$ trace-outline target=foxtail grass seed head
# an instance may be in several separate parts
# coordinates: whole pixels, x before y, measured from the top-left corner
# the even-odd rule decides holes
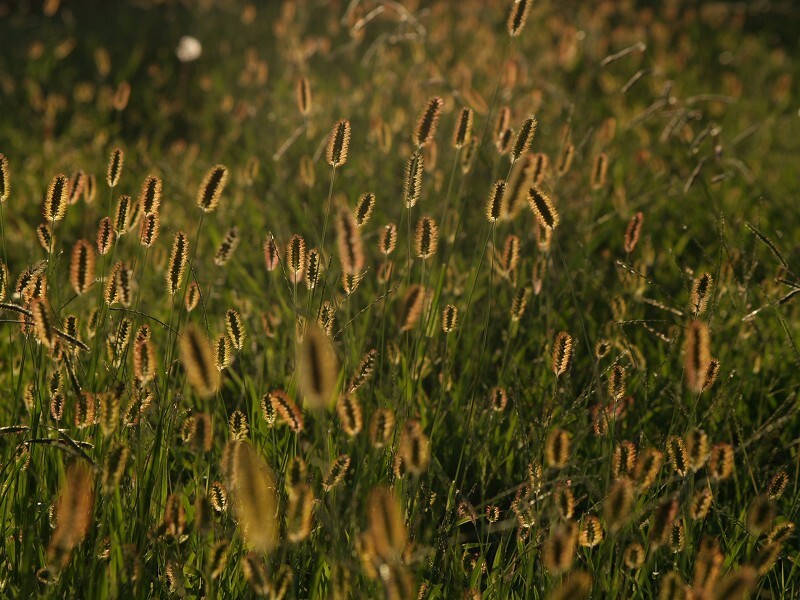
[[[106,176],[107,185],[112,188],[116,187],[119,183],[124,163],[124,154],[123,150],[119,148],[115,148],[111,153],[109,159]]]
[[[219,372],[215,366],[213,354],[207,339],[196,326],[190,323],[180,337],[180,350],[181,360],[187,374],[188,381],[200,397],[206,398],[216,393],[220,382]]]
[[[520,321],[524,315],[531,293],[531,288],[527,286],[519,286],[516,290],[513,296],[511,306],[511,317],[513,321]]]
[[[720,361],[716,358],[712,358],[708,363],[704,377],[703,385],[701,391],[704,392],[711,388],[718,378],[720,367]]]
[[[69,180],[64,174],[57,174],[51,181],[46,194],[43,206],[43,217],[46,222],[57,222],[62,220],[65,216],[69,201]]]
[[[87,174],[84,179],[83,193],[84,201],[88,204],[92,204],[95,198],[97,190],[96,177],[94,174]]]
[[[690,518],[694,520],[701,520],[706,517],[713,501],[713,494],[710,487],[705,487],[696,491],[692,497],[689,512]]]
[[[373,348],[364,355],[358,365],[346,388],[349,394],[355,391],[369,381],[373,373],[376,364],[377,354],[377,350]]]
[[[471,169],[477,150],[478,143],[476,138],[472,135],[465,143],[462,149],[460,164],[461,172],[466,175]]]
[[[149,326],[146,324],[141,326],[135,337],[133,357],[134,365],[134,375],[141,385],[145,385],[152,380],[155,374],[156,362],[155,347],[151,339]]]
[[[96,237],[96,241],[99,253],[103,255],[108,253],[115,240],[115,237],[112,220],[108,217],[104,217],[99,223]]]
[[[326,159],[329,165],[335,169],[345,164],[347,160],[351,131],[351,126],[349,121],[345,119],[340,119],[333,127],[330,134],[326,152]]]
[[[53,242],[53,232],[47,223],[40,223],[36,230],[36,237],[39,238],[39,245],[43,248],[45,252],[49,252],[55,245]]]
[[[559,516],[563,520],[570,520],[574,517],[575,500],[572,488],[567,485],[559,484],[555,486],[553,493],[553,502]]]
[[[213,442],[213,421],[211,415],[207,413],[195,413],[192,419],[191,444],[195,452],[210,452]]]
[[[713,279],[710,273],[705,273],[694,280],[691,295],[691,304],[692,310],[696,316],[700,316],[706,311],[712,290],[713,283]]]
[[[342,206],[337,211],[335,224],[337,235],[338,253],[344,275],[359,276],[363,270],[365,259],[363,248],[363,244],[356,220],[349,208]]]
[[[421,424],[415,420],[409,420],[404,426],[400,436],[398,451],[398,457],[402,460],[405,471],[414,475],[419,475],[427,470],[430,458],[430,453],[429,440],[423,431]]]
[[[116,206],[114,222],[114,231],[118,237],[124,235],[129,230],[131,219],[131,198],[127,195],[121,195],[119,198]]]
[[[8,160],[4,154],[0,153],[0,204],[5,203],[9,196],[11,189],[10,172]]]
[[[174,237],[170,258],[166,274],[167,290],[169,294],[173,296],[180,291],[189,256],[189,242],[188,237],[183,231],[178,231]]]
[[[393,223],[389,223],[382,228],[379,232],[378,245],[379,252],[385,256],[387,256],[393,252],[396,246],[397,240],[397,226]]]
[[[52,568],[56,571],[66,567],[74,549],[82,542],[88,533],[92,520],[92,514],[94,510],[94,479],[92,471],[81,461],[76,461],[67,468],[66,475],[61,486],[59,497],[56,504],[57,523],[48,547],[47,556]]]
[[[756,537],[770,529],[776,516],[776,504],[766,494],[762,494],[752,502],[747,514],[746,524],[749,532]]]
[[[512,38],[519,36],[525,25],[533,0],[514,0],[513,4],[510,11],[507,23],[507,27],[509,34]]]
[[[669,534],[673,524],[678,514],[679,504],[677,498],[669,498],[660,503],[653,512],[650,525],[649,537],[653,546],[657,547],[669,541]]]
[[[218,164],[210,169],[203,179],[199,187],[196,200],[197,206],[205,212],[212,212],[217,208],[222,194],[228,182],[229,174],[227,167],[221,164]]]
[[[370,420],[370,425],[369,432],[370,442],[374,448],[383,448],[388,445],[391,441],[394,430],[395,421],[394,412],[390,409],[384,408],[380,408],[375,410]]]
[[[578,537],[579,546],[591,548],[600,544],[604,538],[604,531],[601,523],[598,517],[590,514],[583,517],[580,526]]]
[[[504,200],[506,188],[506,182],[503,180],[498,180],[492,187],[486,205],[486,217],[489,222],[493,224],[500,220],[502,218],[504,211]]]
[[[436,252],[438,245],[438,227],[435,220],[431,217],[426,215],[419,220],[416,227],[415,248],[417,257],[424,260],[433,256]]]
[[[666,447],[668,458],[674,472],[680,477],[685,477],[689,471],[688,459],[685,445],[683,439],[677,436],[673,435],[668,437]]]
[[[626,567],[631,570],[638,570],[644,563],[646,555],[644,547],[638,542],[631,542],[626,547],[623,554],[623,561]]]
[[[789,483],[789,477],[786,471],[782,469],[780,470],[771,478],[767,488],[767,495],[770,500],[777,500],[782,497]]]
[[[246,439],[249,433],[249,426],[247,417],[241,410],[236,410],[231,413],[228,422],[228,427],[230,440],[239,441]]]
[[[344,454],[340,455],[332,462],[322,480],[322,486],[325,491],[330,491],[340,483],[341,483],[346,475],[351,463],[351,459],[349,455]]]
[[[563,468],[568,465],[570,457],[570,434],[565,430],[556,428],[550,432],[546,440],[545,447],[545,456],[547,464],[551,467],[556,468]]]
[[[598,190],[605,187],[608,167],[608,159],[605,152],[601,152],[595,159],[592,172],[591,181],[591,188],[594,190]]]
[[[339,397],[337,402],[336,409],[342,429],[348,437],[354,437],[363,429],[363,422],[362,409],[357,397],[353,392]]]
[[[711,359],[710,348],[710,337],[708,326],[703,322],[696,320],[691,322],[686,332],[686,338],[684,348],[684,363],[687,386],[694,393],[701,393],[706,380],[706,376]]]
[[[367,224],[371,216],[375,206],[376,201],[375,194],[368,192],[361,195],[356,205],[355,214],[356,225],[361,228]]]
[[[528,202],[538,222],[542,227],[552,231],[559,225],[559,216],[552,201],[547,194],[535,187],[530,187],[528,194]]]
[[[659,451],[653,448],[648,448],[642,452],[639,458],[637,459],[634,473],[637,484],[641,490],[648,490],[656,480],[659,474],[663,461],[663,454]]]
[[[234,449],[233,466],[234,493],[236,497],[235,507],[246,545],[257,552],[268,553],[277,545],[279,533],[279,522],[276,517],[277,509],[277,499],[275,493],[275,481],[271,470],[248,441],[236,442]]]
[[[226,233],[223,239],[217,249],[214,256],[214,264],[218,266],[224,266],[230,259],[237,248],[240,240],[239,229],[237,226],[232,226]]]
[[[489,399],[490,408],[495,412],[503,412],[507,406],[508,400],[508,395],[506,389],[502,387],[496,386],[490,390]]]
[[[570,171],[573,160],[574,159],[575,147],[571,142],[566,142],[562,149],[557,166],[557,173],[559,177],[562,177]]]
[[[140,244],[148,248],[152,246],[158,237],[160,226],[160,216],[156,213],[148,213],[142,218],[140,228]]]
[[[618,402],[624,397],[627,386],[627,377],[625,369],[619,364],[615,364],[609,373],[607,386],[609,398],[614,402]]]
[[[369,494],[367,504],[368,532],[375,556],[387,564],[399,563],[408,543],[408,532],[403,516],[402,506],[397,496],[388,488],[378,487]]]
[[[409,331],[415,327],[421,316],[423,311],[427,293],[426,289],[420,285],[412,285],[406,292],[400,303],[398,317],[399,328],[400,332]]]
[[[305,281],[307,289],[312,290],[316,288],[321,278],[323,266],[323,258],[319,250],[315,248],[308,250],[306,264],[307,262]]]
[[[563,375],[568,369],[572,359],[573,345],[573,339],[567,332],[563,331],[558,333],[554,341],[552,353],[552,369],[557,377]]]
[[[159,213],[162,196],[162,182],[158,177],[152,176],[148,176],[144,181],[139,195],[138,202],[141,211],[144,215],[155,214]]]
[[[297,81],[296,90],[296,94],[298,109],[301,115],[305,117],[310,114],[312,106],[312,100],[310,84],[308,78],[302,75]]]
[[[51,348],[55,341],[56,333],[55,323],[50,313],[50,307],[48,301],[44,298],[35,298],[30,303],[30,311],[32,315],[34,330],[37,339],[41,344],[47,348]]]
[[[306,326],[305,334],[297,349],[298,357],[299,388],[306,404],[310,407],[316,409],[322,409],[329,408],[335,400],[334,394],[339,376],[339,365],[335,350],[329,338],[315,322],[309,321]]]
[[[269,393],[270,402],[275,412],[280,419],[282,423],[286,424],[294,433],[298,433],[302,431],[304,427],[304,423],[301,412],[297,406],[283,390],[274,390]]]
[[[128,447],[119,441],[111,447],[107,452],[102,475],[102,483],[103,491],[107,494],[112,494],[119,486],[127,464],[130,455],[130,451]]]
[[[268,272],[275,270],[279,263],[280,259],[278,248],[274,238],[271,236],[265,240],[263,247],[265,263]]]
[[[286,252],[286,262],[289,278],[292,283],[296,283],[302,280],[306,267],[307,256],[306,251],[306,244],[304,238],[298,234],[294,234],[290,239],[287,245]]]
[[[472,132],[474,113],[471,108],[466,107],[461,109],[456,125],[453,136],[453,146],[457,149],[461,149],[472,138]]]
[[[509,127],[502,131],[497,139],[495,144],[499,154],[502,156],[508,154],[511,150],[511,145],[514,138],[514,130],[510,127]]]
[[[628,478],[623,478],[613,482],[603,504],[605,522],[607,523],[611,532],[615,532],[625,525],[630,518],[634,501],[633,487],[631,482]]]
[[[635,214],[628,223],[624,239],[624,246],[625,252],[629,254],[633,252],[638,242],[643,224],[643,213],[640,211]]]
[[[542,551],[542,559],[546,569],[551,574],[555,576],[568,571],[572,566],[575,554],[575,545],[577,534],[574,524],[570,523],[562,523],[553,528],[548,539],[544,544]]]
[[[428,102],[425,109],[418,119],[415,133],[414,140],[418,148],[422,148],[432,142],[435,135],[443,103],[442,97],[433,97]]]
[[[188,313],[191,313],[199,304],[201,297],[201,293],[199,285],[197,282],[191,282],[187,289],[185,297],[185,307]]]
[[[84,191],[86,176],[82,170],[77,170],[70,179],[69,188],[69,205],[73,205],[77,203]]]
[[[697,428],[693,428],[686,434],[685,443],[688,466],[695,472],[702,468],[708,459],[709,453],[709,436],[704,430]]]
[[[215,365],[218,371],[223,371],[231,366],[233,355],[233,345],[230,338],[227,334],[222,334],[217,337],[213,344],[213,352]]]
[[[443,309],[441,323],[443,333],[448,334],[454,331],[458,326],[458,311],[457,307],[451,304],[449,304]]]
[[[316,499],[310,484],[302,483],[295,487],[289,501],[286,517],[287,539],[291,542],[299,542],[305,540],[311,533],[313,522],[313,510]]]
[[[95,275],[95,258],[94,249],[88,241],[84,240],[79,240],[73,247],[70,264],[70,283],[76,294],[80,295],[85,293],[94,281]]]
[[[765,541],[768,544],[783,544],[793,537],[795,529],[795,524],[790,521],[784,521],[774,525],[767,535]]]
[[[405,171],[403,191],[403,197],[406,208],[411,208],[415,206],[420,199],[422,188],[422,176],[424,169],[424,158],[421,153],[415,152],[408,160]]]
[[[511,162],[514,163],[524,155],[528,150],[535,135],[538,123],[535,117],[531,115],[523,121],[512,148],[509,155]]]
[[[521,243],[519,237],[513,234],[509,234],[504,242],[503,251],[500,262],[501,267],[507,276],[513,276],[514,272],[519,264]]]
[[[244,343],[246,336],[246,334],[243,321],[239,313],[234,309],[230,309],[226,312],[225,319],[226,330],[231,340],[233,346],[237,351],[241,351],[244,347]]]

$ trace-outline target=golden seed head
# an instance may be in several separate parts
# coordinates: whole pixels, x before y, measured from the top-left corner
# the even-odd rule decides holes
[[[5,203],[10,194],[11,187],[9,166],[7,157],[4,154],[0,153],[0,203]]]
[[[684,349],[684,355],[687,386],[693,393],[701,393],[705,384],[711,359],[710,348],[710,336],[707,324],[696,320],[691,322],[686,332],[686,339]]]
[[[685,477],[689,471],[689,467],[686,449],[683,439],[677,436],[673,435],[667,438],[666,447],[668,457],[671,465],[676,474],[681,477]]]
[[[223,334],[218,336],[213,345],[213,350],[215,365],[218,371],[222,371],[228,368],[232,362],[233,352],[233,345],[230,338],[227,334]]]
[[[246,334],[241,316],[235,309],[229,309],[226,313],[225,320],[226,330],[233,346],[237,351],[241,351],[244,346],[244,342]]]
[[[340,119],[333,127],[330,134],[326,154],[326,158],[328,163],[331,167],[336,168],[345,164],[347,159],[351,132],[351,126],[349,121],[345,119]]]
[[[278,248],[274,238],[271,235],[264,243],[263,248],[266,267],[268,272],[275,270],[279,263],[280,259]]]
[[[212,212],[217,208],[223,191],[227,184],[229,175],[228,168],[221,164],[218,164],[210,169],[205,176],[199,187],[197,195],[197,206],[205,212]]]
[[[310,407],[319,409],[328,408],[335,401],[334,394],[339,374],[338,360],[333,346],[329,338],[315,322],[309,321],[306,326],[305,334],[302,340],[298,345],[298,359],[299,387],[305,402]]]
[[[549,196],[539,189],[535,187],[530,187],[528,195],[528,202],[538,222],[542,227],[552,231],[559,225],[559,216]]]
[[[303,116],[307,116],[310,114],[312,105],[312,99],[310,85],[307,77],[301,76],[297,82],[296,89],[297,103],[299,111]]]
[[[188,260],[189,250],[189,242],[188,237],[183,231],[178,231],[174,237],[169,263],[166,274],[167,288],[168,293],[173,296],[180,290],[182,283]]]
[[[772,500],[777,500],[781,498],[789,483],[789,476],[785,470],[779,470],[771,479],[768,485],[767,492],[768,498]]]
[[[118,237],[124,235],[130,227],[131,221],[131,197],[127,195],[121,195],[118,200],[116,207],[114,222],[114,231]]]
[[[640,211],[635,214],[628,223],[624,239],[624,246],[625,252],[629,254],[633,252],[638,242],[643,224],[643,213]]]
[[[233,461],[233,490],[236,497],[235,508],[246,544],[258,552],[266,553],[272,550],[278,542],[279,524],[275,516],[277,508],[277,499],[275,493],[275,482],[271,471],[259,454],[248,441],[235,442]]]
[[[340,455],[332,462],[322,480],[322,486],[325,491],[329,491],[332,489],[342,481],[346,475],[351,462],[350,456],[345,454]]]
[[[367,224],[374,209],[376,200],[374,193],[368,192],[361,195],[356,206],[355,213],[355,217],[358,227],[362,227]]]
[[[691,304],[693,312],[698,316],[704,313],[708,305],[712,290],[713,283],[713,279],[710,273],[705,273],[694,280],[691,295]]]
[[[389,223],[380,230],[378,245],[380,253],[387,256],[393,252],[396,246],[397,238],[397,226],[393,223]]]
[[[391,443],[395,421],[394,413],[391,409],[383,408],[379,408],[373,414],[370,421],[370,428],[369,435],[372,446],[379,449],[384,447]]]
[[[545,447],[545,456],[547,464],[554,468],[562,468],[568,465],[570,454],[570,436],[568,432],[562,429],[556,428],[550,432],[546,440]]]
[[[350,394],[340,396],[337,402],[336,408],[340,423],[345,434],[351,437],[355,436],[363,429],[363,419],[361,406],[355,394],[349,393]]]
[[[442,98],[438,97],[433,97],[428,102],[425,109],[418,119],[414,140],[419,149],[429,144],[434,138],[440,114],[443,104]]]
[[[435,220],[432,217],[425,215],[417,222],[415,243],[417,256],[423,260],[432,257],[436,252],[438,245],[438,227]]]
[[[486,205],[486,216],[488,221],[493,224],[500,220],[504,213],[504,199],[506,188],[506,182],[503,180],[498,180],[492,187]]]
[[[208,397],[214,394],[218,389],[220,380],[219,372],[215,367],[213,354],[207,339],[196,326],[190,323],[180,337],[181,362],[186,370],[189,382],[199,396]]]
[[[109,217],[105,217],[99,222],[96,239],[98,250],[101,255],[107,254],[114,242],[115,236],[112,222]]]
[[[302,431],[304,427],[302,415],[299,409],[296,405],[283,390],[273,390],[269,395],[270,402],[275,412],[278,416],[293,432],[298,433]]]
[[[510,37],[517,37],[521,32],[526,22],[532,2],[532,0],[514,0],[508,19],[507,26]]]
[[[109,187],[113,188],[118,185],[121,176],[124,160],[124,154],[123,150],[119,148],[115,148],[110,154],[106,178]]]
[[[403,197],[406,208],[411,208],[416,205],[420,198],[422,189],[422,176],[424,169],[424,159],[422,154],[415,152],[409,159],[406,166],[403,191]]]
[[[458,311],[457,307],[451,304],[449,304],[443,309],[441,322],[442,326],[442,330],[445,334],[449,334],[457,328],[458,324]]]
[[[454,133],[453,138],[453,146],[458,149],[462,148],[472,137],[472,129],[474,116],[473,109],[466,107],[461,109]]]
[[[520,321],[524,314],[531,294],[531,288],[527,286],[520,286],[516,289],[512,299],[511,310],[511,318],[515,321]]]
[[[228,262],[238,246],[240,239],[238,226],[232,226],[226,233],[223,239],[217,249],[214,256],[214,263],[218,266],[223,266]]]
[[[557,377],[563,375],[568,369],[572,359],[573,345],[573,339],[567,332],[563,331],[558,333],[553,344],[552,357],[552,369]]]
[[[601,152],[595,159],[592,172],[591,181],[591,189],[596,190],[602,189],[605,186],[608,166],[608,159],[605,152]]]
[[[509,155],[511,162],[514,163],[527,152],[535,135],[538,123],[535,116],[531,115],[523,121],[512,148]]]
[[[601,523],[598,517],[592,514],[584,516],[581,522],[578,539],[580,546],[590,548],[599,545],[602,541],[604,537],[604,531]]]
[[[363,243],[356,219],[348,207],[343,205],[337,210],[335,223],[337,235],[338,253],[344,275],[359,276],[364,268],[365,257],[363,250]]]
[[[43,216],[45,221],[50,222],[57,222],[62,220],[65,216],[67,208],[69,204],[69,179],[63,174],[57,174],[51,181],[43,205]]]

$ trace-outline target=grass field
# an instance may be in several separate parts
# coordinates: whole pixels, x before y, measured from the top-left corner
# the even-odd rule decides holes
[[[0,226],[2,261],[0,272],[0,596],[11,598],[641,598],[799,598],[800,428],[800,211],[797,204],[800,143],[800,10],[792,3],[471,0],[139,1],[0,1]]]

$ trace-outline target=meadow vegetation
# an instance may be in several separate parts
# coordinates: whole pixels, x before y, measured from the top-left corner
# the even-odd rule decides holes
[[[0,596],[12,598],[570,598],[799,598],[800,387],[800,215],[797,204],[800,50],[791,26],[800,16],[793,3],[473,0],[397,0],[0,2],[0,502]]]

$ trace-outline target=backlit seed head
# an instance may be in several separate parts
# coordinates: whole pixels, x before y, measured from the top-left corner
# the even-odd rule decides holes
[[[451,304],[447,304],[443,310],[441,322],[443,333],[448,334],[455,330],[458,325],[458,311],[457,307]]]
[[[684,477],[688,474],[689,466],[686,449],[684,442],[680,437],[672,435],[668,437],[666,444],[667,454],[671,465],[673,469],[680,477]]]
[[[582,520],[579,531],[579,535],[578,539],[580,546],[590,548],[599,545],[602,541],[604,537],[604,533],[603,528],[598,517],[594,515],[585,515]]]
[[[710,348],[710,337],[707,324],[696,320],[691,322],[686,332],[686,339],[684,347],[684,362],[687,385],[692,392],[699,393],[703,390],[711,359]]]
[[[609,375],[607,384],[609,397],[614,402],[618,402],[624,397],[626,390],[626,373],[624,368],[619,364],[615,364]]]
[[[310,535],[313,523],[313,510],[316,500],[314,496],[313,491],[308,484],[303,483],[295,487],[292,494],[289,499],[289,504],[286,517],[287,539],[291,542],[298,542],[304,540]]]
[[[712,447],[709,460],[709,473],[712,478],[720,480],[726,479],[732,474],[734,466],[734,453],[733,446],[728,443],[717,443]]]
[[[396,246],[397,238],[397,226],[393,223],[389,223],[380,230],[379,235],[378,246],[380,253],[387,256],[393,252]]]
[[[306,286],[310,290],[315,289],[321,278],[323,266],[323,259],[319,250],[315,248],[308,251],[306,263],[307,263],[305,279]]]
[[[594,190],[599,190],[605,186],[608,166],[608,159],[605,152],[602,152],[595,157],[591,179],[591,188]]]
[[[473,163],[476,154],[478,143],[475,137],[473,135],[464,145],[461,154],[460,167],[463,174],[469,173]]]
[[[471,108],[466,107],[461,109],[453,136],[453,146],[458,149],[462,148],[472,137],[472,130],[474,114]]]
[[[101,255],[107,254],[114,242],[115,236],[111,219],[108,217],[104,217],[99,223],[96,239],[98,250]]]
[[[227,334],[221,334],[214,342],[213,347],[214,359],[217,370],[222,371],[226,369],[231,365],[233,356],[233,345],[230,338]]]
[[[185,309],[190,313],[197,308],[201,298],[201,293],[199,285],[197,282],[191,282],[187,289],[185,297]]]
[[[61,485],[59,496],[54,511],[57,516],[57,523],[49,543],[47,551],[48,560],[54,570],[59,570],[67,565],[74,549],[83,541],[87,534],[92,521],[92,515],[94,508],[94,477],[92,471],[81,461],[76,461],[68,467],[65,478]]]
[[[334,399],[334,394],[339,374],[338,358],[329,338],[315,322],[309,321],[306,326],[305,334],[297,349],[298,357],[299,388],[306,404],[312,408],[320,409],[330,407]]]
[[[110,188],[116,187],[119,183],[124,162],[124,154],[123,150],[119,148],[115,148],[110,155],[107,169],[106,180]]]
[[[502,254],[500,258],[500,265],[505,275],[511,277],[515,281],[514,272],[519,264],[520,258],[520,252],[521,242],[518,236],[513,234],[509,234],[504,242]]]
[[[368,382],[371,377],[375,367],[377,355],[377,349],[371,349],[363,356],[354,374],[350,380],[346,388],[349,394],[355,391],[367,382]]]
[[[238,227],[232,226],[226,233],[223,239],[217,249],[214,256],[214,263],[218,266],[224,266],[230,259],[238,246],[240,240]]]
[[[559,484],[554,488],[553,495],[553,501],[560,518],[564,520],[570,520],[574,517],[575,498],[571,487],[567,485]]]
[[[277,245],[274,238],[271,235],[263,244],[264,255],[267,271],[273,271],[279,265],[280,258]]]
[[[548,539],[544,544],[542,548],[542,559],[546,569],[550,574],[555,575],[568,571],[571,567],[573,563],[575,553],[576,529],[574,523],[562,523],[553,528]]]
[[[348,153],[351,131],[351,126],[349,121],[345,119],[340,119],[333,127],[330,134],[326,152],[326,158],[329,165],[334,168],[341,166],[346,163]]]
[[[196,326],[190,323],[183,332],[180,338],[181,361],[187,373],[187,377],[189,382],[199,396],[208,397],[214,394],[218,389],[220,380],[219,372],[215,367],[213,354],[207,339]]]
[[[631,570],[638,570],[643,564],[645,559],[646,553],[643,546],[638,542],[631,542],[626,547],[623,554],[623,561],[626,567]]]
[[[191,420],[191,440],[192,448],[197,452],[208,452],[211,450],[213,441],[213,421],[211,415],[206,413],[196,413]]]
[[[525,312],[531,293],[531,288],[527,286],[520,286],[516,289],[512,299],[511,310],[511,318],[515,321],[520,321]]]
[[[575,150],[575,145],[568,141],[563,147],[558,161],[557,170],[559,177],[562,177],[568,173],[571,167],[573,161]]]
[[[329,491],[332,489],[342,481],[346,475],[351,462],[350,456],[343,454],[337,457],[331,464],[328,470],[322,480],[322,486],[325,491]]]
[[[557,377],[563,375],[568,369],[572,359],[573,347],[573,339],[567,332],[563,331],[558,333],[553,344],[552,357],[552,369]]]
[[[612,474],[617,478],[633,475],[637,461],[637,452],[635,444],[629,441],[623,441],[617,445],[612,456]]]
[[[510,37],[517,37],[521,32],[525,25],[532,2],[532,0],[514,0],[508,19],[507,26]]]
[[[370,426],[369,435],[371,444],[375,448],[382,448],[388,445],[391,441],[394,429],[395,419],[393,410],[385,408],[378,408],[373,414],[370,421]]]
[[[659,451],[653,448],[648,448],[642,452],[636,463],[635,472],[635,479],[641,490],[647,490],[655,481],[660,471],[663,461],[663,454]]]
[[[362,227],[367,224],[375,206],[376,200],[375,195],[370,192],[360,195],[355,211],[355,217],[358,227]]]
[[[430,458],[430,451],[428,438],[423,431],[420,423],[415,420],[409,420],[404,426],[400,436],[400,440],[398,450],[398,456],[402,459],[404,467],[411,474],[418,475],[422,473],[427,469]]]
[[[327,300],[323,302],[319,312],[317,322],[328,337],[331,337],[333,332],[333,328],[336,322],[336,318],[335,314],[336,310],[332,303]]]
[[[547,464],[554,468],[562,468],[568,465],[570,454],[570,436],[568,432],[562,429],[556,428],[550,432],[546,440],[545,447],[545,456]]]
[[[45,347],[50,348],[55,341],[56,334],[55,331],[55,325],[52,318],[49,303],[45,298],[35,298],[30,303],[30,311],[32,315],[34,330],[37,340]]]
[[[789,476],[785,470],[779,470],[771,479],[767,488],[767,495],[770,500],[777,500],[781,498],[789,482]]]
[[[154,377],[155,373],[156,363],[155,348],[150,338],[150,327],[146,324],[140,328],[135,337],[133,357],[134,365],[134,376],[142,385],[146,385]]]
[[[434,138],[440,114],[443,104],[442,98],[438,97],[433,97],[428,102],[425,109],[418,119],[414,140],[418,148],[428,145]]]
[[[756,569],[758,575],[763,576],[767,575],[779,558],[782,548],[781,544],[774,543],[770,544],[764,545],[756,556],[753,565]]]
[[[238,312],[233,309],[229,309],[226,313],[225,320],[226,330],[233,346],[237,351],[241,351],[244,347],[244,342],[246,335],[243,322]]]
[[[236,498],[235,507],[246,545],[258,552],[266,553],[272,550],[278,542],[279,532],[279,523],[275,516],[277,508],[277,499],[275,493],[275,481],[271,471],[260,455],[248,441],[235,442],[233,453],[233,492]]]
[[[138,202],[141,212],[145,215],[156,214],[159,212],[162,195],[162,182],[158,177],[152,176],[148,176],[144,181],[139,195]]]
[[[82,170],[79,170],[74,173],[70,180],[69,189],[69,205],[73,205],[76,204],[83,192],[85,184],[86,176]]]
[[[790,521],[783,521],[773,526],[767,535],[765,540],[767,544],[783,544],[791,538],[795,529],[795,524]]]
[[[91,204],[94,200],[96,196],[97,186],[96,182],[96,178],[94,174],[89,174],[85,176],[84,181],[83,191],[84,199],[87,204]]]
[[[307,259],[305,239],[299,234],[294,234],[287,245],[286,254],[286,263],[288,270],[288,274],[291,282],[294,283],[301,281],[305,272]]]
[[[130,452],[127,446],[121,443],[117,443],[108,450],[105,461],[102,476],[102,485],[103,489],[106,494],[111,494],[119,485],[126,467]]]
[[[361,406],[356,395],[351,393],[346,395],[341,396],[337,402],[336,409],[342,429],[347,436],[354,437],[363,429],[363,419]]]
[[[209,501],[213,510],[220,514],[224,513],[228,507],[228,491],[224,484],[218,481],[211,484],[209,491]]]
[[[0,153],[0,203],[5,203],[9,196],[11,191],[10,174],[9,166],[7,158],[4,154]]]
[[[121,195],[118,200],[116,207],[114,222],[114,231],[118,237],[124,235],[129,229],[131,221],[131,205],[132,201],[130,196],[126,195]]]
[[[302,431],[304,427],[303,419],[300,410],[296,405],[283,390],[274,390],[269,393],[271,403],[280,420],[288,426],[293,432],[298,433]]]
[[[236,410],[231,413],[228,422],[229,435],[231,440],[237,441],[246,439],[249,433],[249,426],[247,417],[241,410]]]
[[[438,227],[435,220],[431,217],[426,215],[421,218],[417,224],[416,231],[415,246],[417,257],[424,259],[428,259],[435,254],[438,246]]]
[[[486,214],[487,220],[491,223],[495,223],[500,220],[503,215],[504,207],[504,201],[506,186],[506,182],[503,180],[498,180],[492,187],[486,205]]]
[[[689,515],[692,520],[701,520],[705,518],[711,506],[713,499],[713,494],[709,486],[696,491],[691,500]]]
[[[643,224],[643,213],[640,211],[635,214],[628,223],[624,239],[624,246],[625,252],[629,254],[633,252],[638,242]]]
[[[708,459],[709,449],[709,441],[708,434],[700,428],[693,428],[686,434],[685,443],[687,459],[689,467],[695,472],[702,468]]]
[[[399,328],[400,332],[413,330],[422,315],[427,295],[427,291],[422,285],[412,285],[406,292],[400,303],[398,318]]]
[[[704,380],[702,390],[704,392],[711,388],[716,381],[719,374],[720,366],[720,360],[712,357],[708,363],[704,377]]]
[[[692,310],[696,316],[702,315],[706,311],[712,291],[713,283],[713,279],[710,273],[705,273],[694,280],[691,295],[691,306]]]
[[[504,129],[496,139],[495,144],[499,154],[504,155],[508,154],[511,150],[511,145],[514,138],[514,131],[510,126],[509,128]]]
[[[403,197],[406,208],[411,208],[416,205],[420,198],[422,189],[422,176],[424,169],[424,159],[422,154],[415,152],[409,159],[406,166],[404,181]]]
[[[43,205],[43,217],[46,222],[57,222],[62,220],[65,216],[69,201],[69,179],[63,174],[58,174],[51,180]]]
[[[343,273],[354,276],[359,276],[363,270],[365,261],[361,236],[356,219],[348,207],[342,205],[337,212],[335,221],[339,259],[342,266]]]
[[[559,225],[559,216],[549,196],[539,189],[535,187],[530,187],[528,195],[528,202],[540,226],[552,231]]]
[[[39,243],[46,252],[50,252],[51,248],[54,246],[54,241],[51,228],[47,223],[43,223],[38,226],[36,230]]]
[[[95,275],[95,255],[92,247],[87,240],[79,240],[73,247],[70,264],[70,283],[74,291],[79,295],[85,293],[94,281]]]
[[[402,505],[396,495],[389,488],[380,487],[375,489],[370,493],[367,504],[368,518],[368,530],[374,555],[385,563],[390,564],[399,563],[408,542],[408,532],[403,516]]]
[[[188,261],[189,249],[189,242],[188,237],[183,231],[179,231],[174,236],[173,243],[166,275],[168,293],[173,296],[180,290]]]
[[[532,115],[525,119],[521,126],[509,156],[512,163],[516,162],[520,158],[527,152],[535,135],[537,126],[537,119]]]
[[[196,200],[197,206],[205,212],[211,212],[215,210],[219,203],[221,196],[228,181],[229,174],[228,169],[224,165],[218,164],[209,170],[202,181],[199,187]]]
[[[307,77],[302,76],[297,80],[296,90],[296,94],[298,109],[301,115],[308,116],[311,110],[312,104],[312,99],[310,85]]]
[[[686,538],[685,531],[685,526],[682,519],[676,519],[671,526],[668,536],[668,544],[672,553],[677,553],[682,551],[685,547]]]
[[[489,403],[492,410],[496,412],[501,412],[505,410],[508,402],[508,396],[505,388],[499,387],[495,387],[490,390],[489,399]]]
[[[158,236],[160,225],[160,218],[158,213],[150,213],[144,215],[141,222],[140,229],[140,244],[149,248],[154,244]]]

